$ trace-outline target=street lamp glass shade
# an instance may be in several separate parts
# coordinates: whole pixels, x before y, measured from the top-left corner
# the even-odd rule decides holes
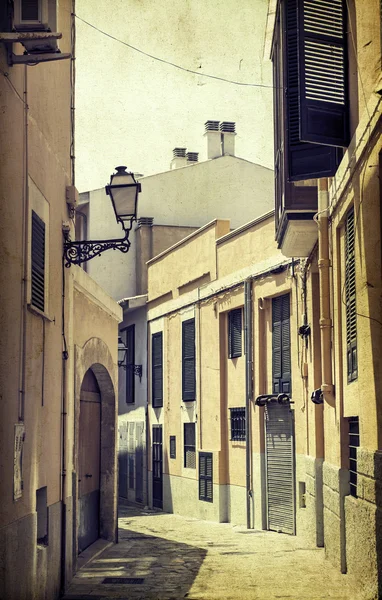
[[[132,221],[136,218],[138,194],[140,190],[140,184],[136,182],[133,173],[126,172],[126,167],[122,166],[120,167],[116,167],[116,173],[111,176],[110,185],[106,186],[106,192],[111,198],[117,221],[121,221],[123,225],[125,221],[130,221],[130,226]]]
[[[121,337],[119,335],[118,340],[118,365],[120,366],[124,363],[127,350],[127,348],[124,343]]]

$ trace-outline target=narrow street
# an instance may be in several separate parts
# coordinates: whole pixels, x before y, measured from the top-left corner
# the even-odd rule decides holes
[[[324,549],[309,548],[296,537],[264,531],[248,531],[243,527],[200,521],[171,514],[142,510],[134,506],[122,506],[119,512],[119,544],[110,547],[78,571],[64,600],[107,599],[117,598],[125,600],[177,600],[183,598],[190,600],[293,599],[312,599],[355,600],[361,598],[360,594],[355,592],[347,576],[339,574],[324,558]]]

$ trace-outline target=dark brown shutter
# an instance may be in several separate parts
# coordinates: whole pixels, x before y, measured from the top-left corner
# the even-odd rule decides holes
[[[309,142],[320,144],[346,147],[349,141],[348,122],[347,71],[345,25],[345,11],[344,0],[298,0],[299,34],[300,126],[300,139]]]
[[[213,457],[212,453],[206,453],[202,452],[204,453],[199,453],[199,499],[204,501],[213,502]]]
[[[356,284],[355,261],[355,233],[354,210],[352,209],[347,216],[345,226],[345,280],[346,302],[346,326],[347,348],[347,365],[348,381],[354,381],[357,377],[357,324],[356,301]]]
[[[183,401],[191,401],[195,400],[196,396],[195,357],[195,320],[193,319],[182,322],[182,397]]]
[[[170,458],[172,459],[176,459],[176,436],[170,436]]]
[[[290,301],[289,294],[272,299],[272,363],[273,385],[273,393],[277,394],[282,393],[291,393],[291,360],[290,337]]]
[[[135,403],[135,376],[134,372],[135,356],[135,325],[132,325],[126,329],[126,340],[125,344],[127,348],[126,355],[126,365],[127,367],[125,371],[126,375],[126,403]]]
[[[39,0],[21,0],[21,17],[23,21],[39,21]]]
[[[242,355],[242,312],[241,308],[230,311],[228,315],[228,321],[229,325],[228,329],[229,347],[229,358],[234,358],[238,357]]]
[[[163,406],[163,345],[162,332],[152,334],[152,403],[153,407],[159,407]]]
[[[45,224],[37,215],[33,210],[32,213],[32,237],[31,272],[31,301],[32,305],[44,312],[45,306]]]
[[[283,0],[281,16],[283,42],[282,43],[283,64],[286,110],[286,119],[282,126],[286,128],[284,134],[287,150],[285,154],[286,166],[285,170],[288,181],[294,181],[333,176],[338,166],[338,154],[335,148],[323,145],[306,143],[302,141],[301,132],[301,123],[305,118],[302,113],[306,106],[300,105],[299,94],[299,86],[301,82],[301,55],[299,48],[298,6],[303,0]]]

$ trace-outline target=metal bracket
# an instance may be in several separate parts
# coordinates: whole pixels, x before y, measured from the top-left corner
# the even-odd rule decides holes
[[[79,265],[99,255],[109,249],[118,250],[126,254],[129,250],[131,243],[128,238],[129,236],[129,231],[126,231],[124,238],[110,240],[88,241],[71,241],[68,233],[64,232],[65,239],[64,244],[64,255],[65,267],[69,268],[73,264]]]
[[[118,366],[124,369],[125,370],[129,370],[133,371],[135,375],[139,377],[141,383],[142,375],[142,365],[118,363]]]

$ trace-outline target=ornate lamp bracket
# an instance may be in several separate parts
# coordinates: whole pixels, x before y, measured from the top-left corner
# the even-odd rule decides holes
[[[72,264],[79,265],[99,255],[105,251],[110,249],[122,251],[120,252],[125,253],[129,251],[131,243],[128,238],[129,236],[129,230],[126,230],[124,238],[107,240],[93,241],[71,241],[69,234],[65,231],[64,250],[64,259],[65,267],[69,268]]]

